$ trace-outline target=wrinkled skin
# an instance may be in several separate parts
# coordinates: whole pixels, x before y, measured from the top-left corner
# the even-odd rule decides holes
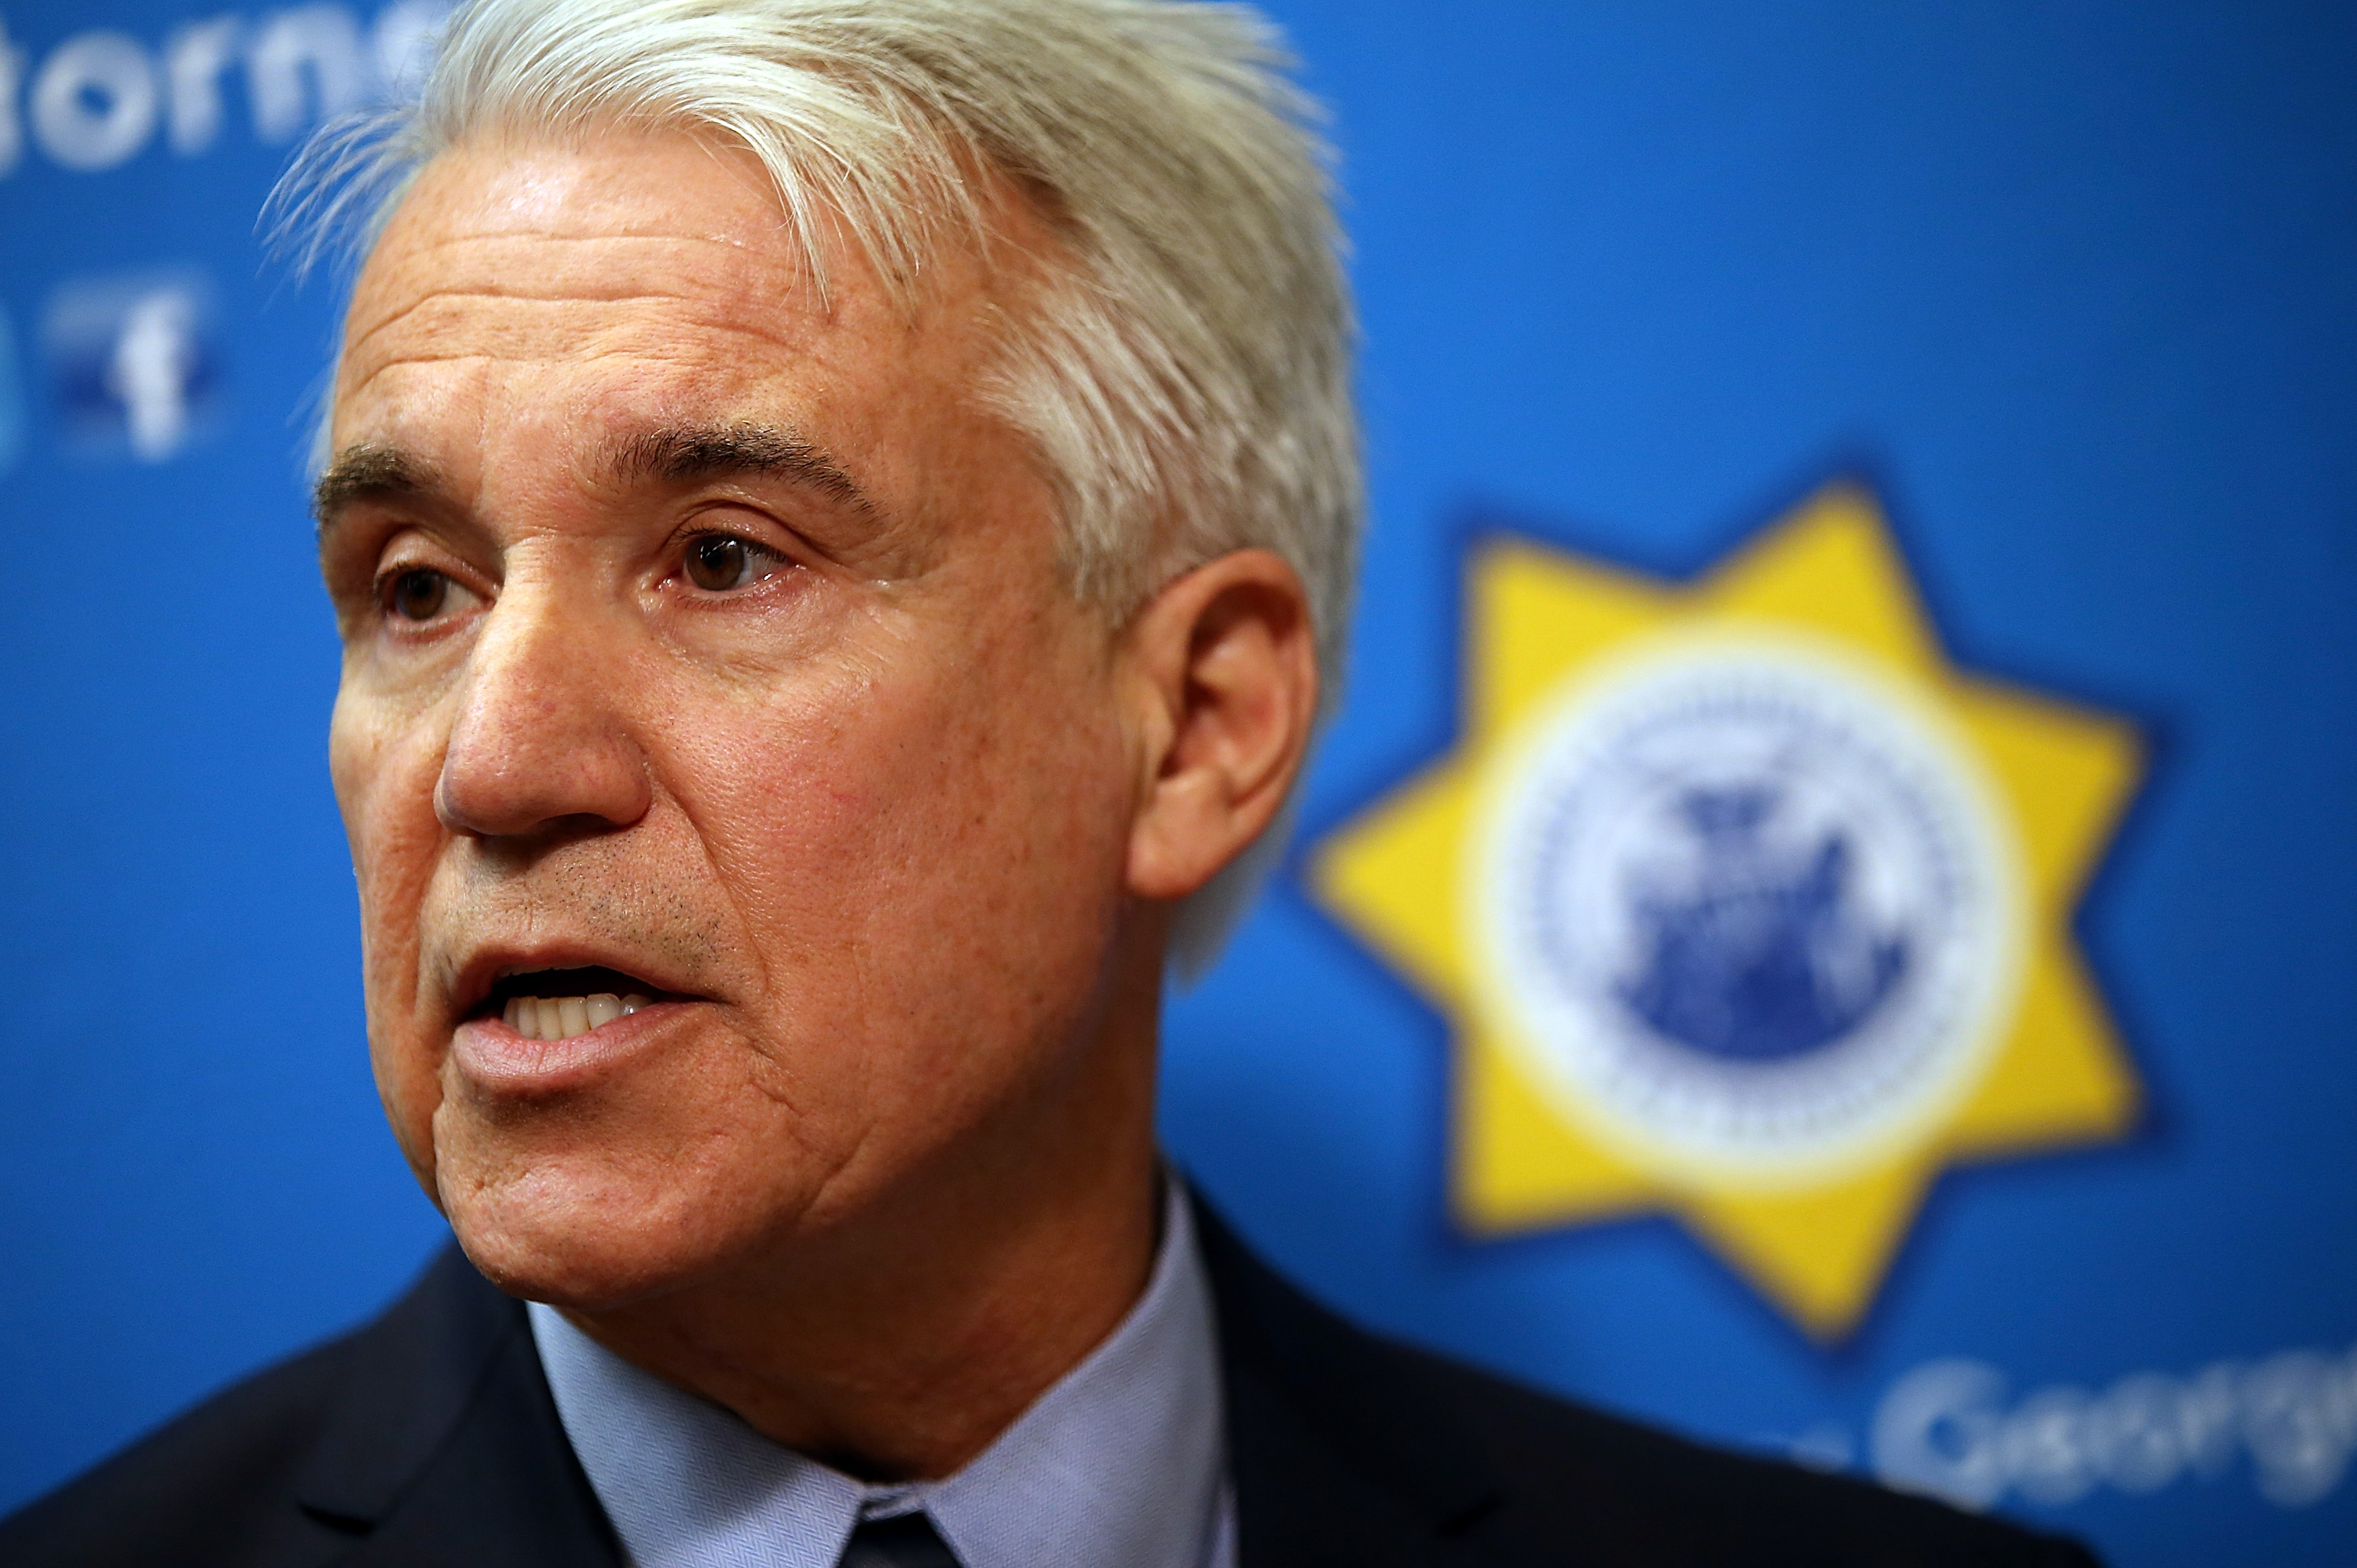
[[[1111,1327],[1142,1287],[1153,1244],[1152,1058],[1167,911],[1266,825],[1300,761],[1316,682],[1299,585],[1273,555],[1245,551],[1188,572],[1118,623],[1071,597],[1059,567],[1053,497],[1027,443],[973,405],[1019,288],[1011,266],[1055,242],[1008,197],[991,266],[952,246],[909,306],[837,254],[823,306],[750,160],[676,136],[615,136],[581,146],[493,145],[447,154],[421,176],[359,279],[336,391],[321,552],[346,650],[330,757],[360,882],[371,1059],[396,1138],[476,1264],[512,1293],[554,1303],[622,1355],[729,1405],[777,1439],[872,1475],[940,1475],[962,1463]],[[486,1000],[501,972],[596,964],[630,972],[662,1003],[570,1042],[525,1041]]]

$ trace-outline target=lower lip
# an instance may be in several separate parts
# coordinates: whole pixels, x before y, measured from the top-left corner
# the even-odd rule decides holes
[[[497,1016],[467,1020],[454,1032],[451,1058],[468,1081],[495,1094],[544,1094],[582,1087],[607,1076],[652,1049],[672,1025],[684,1016],[695,1003],[666,1000],[657,1002],[566,1040],[550,1041],[525,1036]]]

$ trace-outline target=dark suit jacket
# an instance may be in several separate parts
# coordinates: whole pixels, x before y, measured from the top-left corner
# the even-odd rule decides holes
[[[1394,1568],[1558,1563],[1624,1568],[2092,1566],[2078,1546],[1851,1481],[1714,1451],[1522,1388],[1357,1330],[1291,1289],[1205,1211],[1200,1230],[1217,1307],[1243,1568]],[[0,1525],[0,1563],[16,1568],[200,1564],[620,1568],[618,1542],[563,1432],[521,1305],[486,1283],[453,1247],[389,1311],[365,1327],[239,1384]]]

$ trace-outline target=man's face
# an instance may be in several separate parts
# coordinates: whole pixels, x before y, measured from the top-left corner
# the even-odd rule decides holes
[[[1050,491],[1024,443],[973,407],[1007,304],[970,256],[944,256],[913,312],[838,255],[825,309],[751,162],[681,138],[622,138],[584,151],[534,146],[462,149],[426,169],[360,279],[336,392],[323,558],[346,649],[330,757],[360,881],[371,1057],[400,1144],[480,1266],[522,1293],[592,1306],[715,1275],[781,1237],[821,1230],[974,1150],[981,1128],[1021,1132],[1082,1079],[1124,922],[1123,864],[1141,783],[1117,641],[1061,585]],[[506,999],[630,986],[655,1004],[566,1041],[532,1039],[501,1020]]]

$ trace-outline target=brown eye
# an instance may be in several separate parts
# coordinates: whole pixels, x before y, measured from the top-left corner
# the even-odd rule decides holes
[[[449,597],[450,579],[441,572],[426,569],[416,569],[401,573],[392,583],[389,595],[392,609],[405,618],[416,621],[430,620],[442,612]]]
[[[694,539],[685,549],[684,572],[695,586],[710,593],[743,587],[770,576],[785,564],[782,555],[761,545],[731,535],[709,534]]]

